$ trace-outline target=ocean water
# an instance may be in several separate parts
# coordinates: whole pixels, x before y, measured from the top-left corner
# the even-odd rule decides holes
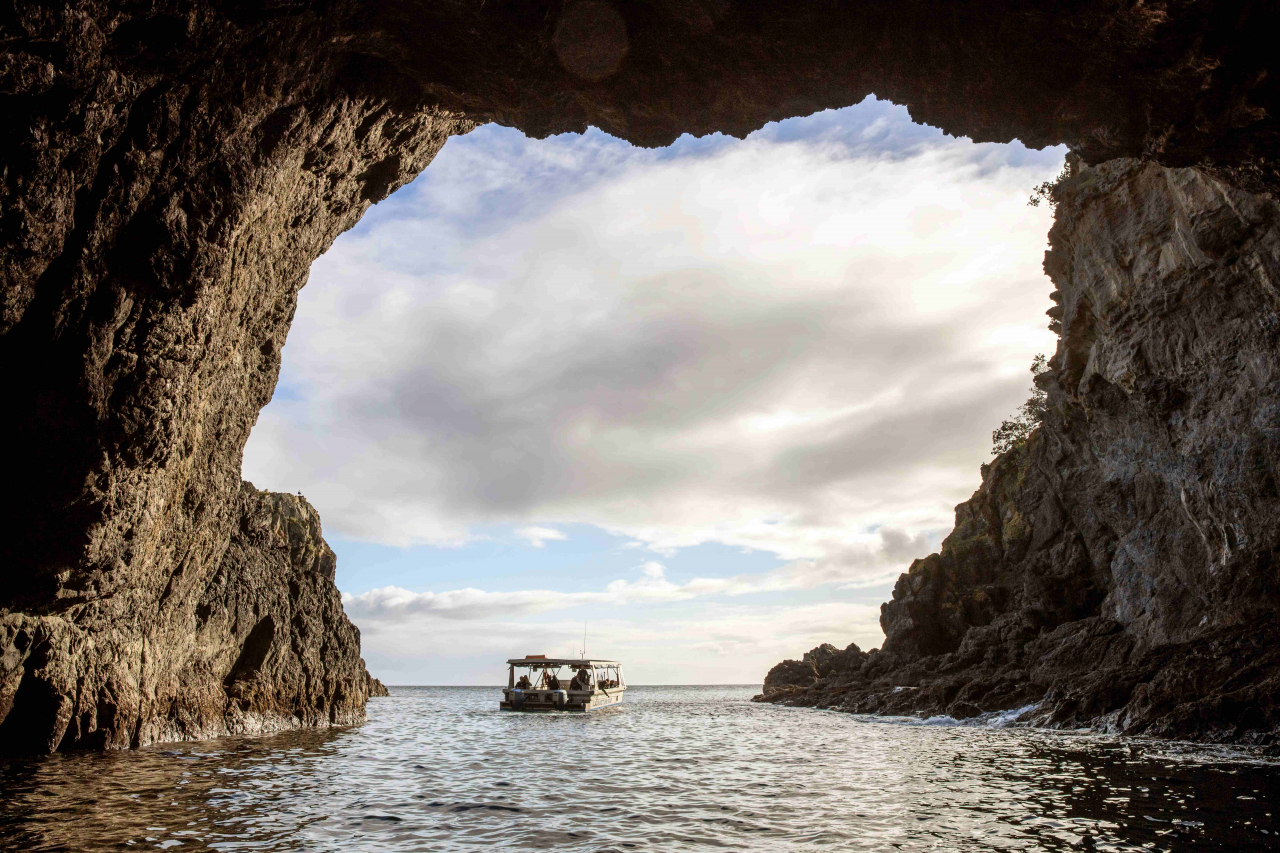
[[[497,712],[497,688],[392,688],[392,697],[370,701],[368,724],[359,727],[153,747],[126,753],[63,755],[0,762],[0,847],[6,850],[437,851],[517,850],[582,851],[840,850],[863,851],[1042,850],[1279,850],[1280,766],[1237,752],[1089,735],[863,718],[838,713],[751,704],[752,687],[635,687],[624,705],[590,714],[525,715]]]

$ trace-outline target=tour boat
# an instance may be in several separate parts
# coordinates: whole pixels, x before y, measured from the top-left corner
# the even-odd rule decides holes
[[[509,681],[500,704],[500,710],[532,712],[567,711],[589,711],[620,704],[626,689],[621,663],[615,661],[588,659],[552,659],[542,655],[530,655],[524,658],[508,660]],[[518,679],[516,669],[523,670]]]

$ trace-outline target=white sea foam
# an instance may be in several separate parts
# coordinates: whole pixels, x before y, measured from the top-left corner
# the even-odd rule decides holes
[[[1016,724],[1023,716],[1037,710],[1041,703],[1037,702],[1014,709],[1000,711],[982,715],[974,720],[982,720],[981,725],[991,728],[1006,728]]]

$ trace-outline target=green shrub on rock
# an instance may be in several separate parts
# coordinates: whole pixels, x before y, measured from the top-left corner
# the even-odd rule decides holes
[[[1019,407],[1017,414],[1006,420],[992,433],[993,446],[992,455],[999,455],[1023,443],[1035,428],[1042,422],[1047,406],[1047,397],[1046,392],[1033,385],[1029,399]],[[1039,354],[1032,360],[1031,371],[1034,378],[1048,371],[1047,360],[1045,354]]]

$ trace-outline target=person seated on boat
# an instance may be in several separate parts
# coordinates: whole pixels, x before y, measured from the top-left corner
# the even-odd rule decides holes
[[[591,676],[587,669],[582,668],[575,675],[570,689],[579,690],[585,690],[589,689],[591,682]]]
[[[525,690],[531,690],[532,684],[527,674],[523,674],[518,680],[515,685],[518,689]]]
[[[547,679],[547,689],[552,690],[560,690],[561,688],[560,681],[557,675],[553,673],[549,673]]]

